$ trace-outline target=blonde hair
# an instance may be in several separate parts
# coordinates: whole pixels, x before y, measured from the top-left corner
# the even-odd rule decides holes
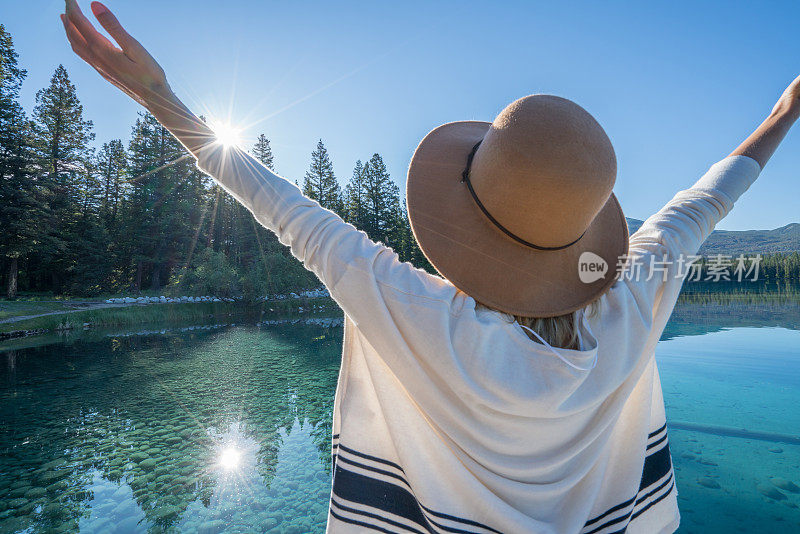
[[[578,342],[578,331],[576,319],[578,311],[553,317],[534,317],[514,315],[490,307],[478,302],[477,304],[485,308],[492,309],[499,312],[511,322],[516,322],[535,331],[553,347],[569,349],[580,349]],[[596,299],[587,306],[586,313],[589,317],[597,313]],[[540,342],[535,336],[526,330],[524,330],[528,337],[537,342]]]

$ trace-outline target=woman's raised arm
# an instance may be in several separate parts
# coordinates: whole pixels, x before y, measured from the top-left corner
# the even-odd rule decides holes
[[[638,231],[631,236],[628,269],[626,281],[635,299],[644,309],[653,308],[653,320],[658,328],[665,326],[676,302],[690,263],[696,260],[699,248],[716,226],[730,211],[736,202],[752,184],[800,114],[800,76],[787,88],[762,124],[736,149],[727,157],[711,166],[708,170],[691,188],[680,191],[660,210],[645,221]]]
[[[798,76],[787,88],[773,108],[772,112],[753,133],[732,152],[730,156],[742,155],[747,156],[757,161],[762,169],[766,164],[790,129],[800,116],[800,76]]]
[[[67,12],[62,19],[74,51],[96,69],[106,79],[147,108],[197,159],[197,165],[250,211],[258,222],[275,233],[282,244],[290,247],[291,253],[320,278],[341,308],[385,358],[392,368],[412,381],[424,376],[426,367],[416,362],[432,339],[447,339],[452,329],[451,305],[458,298],[456,287],[440,278],[399,260],[397,253],[382,243],[372,241],[366,234],[314,200],[304,196],[297,186],[277,175],[239,147],[226,147],[217,141],[213,132],[183,105],[170,89],[162,69],[144,48],[123,29],[111,12],[98,2],[92,3],[92,11],[103,26],[122,48],[117,48],[94,29],[73,0],[67,0]],[[440,350],[430,349],[430,353],[440,362],[444,359]],[[408,348],[409,342],[419,349],[412,353]]]
[[[209,127],[189,110],[172,91],[162,68],[141,44],[127,33],[113,14],[101,2],[92,2],[91,9],[101,25],[113,38],[120,47],[117,47],[96,30],[83,13],[75,0],[66,0],[66,13],[60,16],[73,51],[95,69],[107,80],[143,106],[191,152],[196,156],[205,148],[213,144],[215,140],[214,134]]]

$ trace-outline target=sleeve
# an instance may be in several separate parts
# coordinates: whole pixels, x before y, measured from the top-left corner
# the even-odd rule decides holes
[[[242,149],[212,145],[204,147],[195,154],[198,168],[215,179],[222,187],[251,212],[259,223],[275,233],[281,243],[290,247],[291,253],[320,278],[335,300],[354,323],[376,337],[402,342],[406,333],[402,328],[448,316],[455,288],[443,279],[400,260],[395,251],[381,243],[370,240],[365,232],[346,222],[334,212],[322,207],[318,202],[303,195],[297,186],[275,174]],[[425,303],[424,312],[413,318],[408,317],[408,298]]]
[[[761,169],[759,163],[747,156],[730,156],[716,163],[690,188],[679,192],[659,211],[647,219],[631,237],[626,269],[623,277],[633,294],[642,314],[652,312],[653,328],[664,328],[677,300],[689,265],[695,258],[700,247],[716,226],[730,211],[737,200],[759,176]]]

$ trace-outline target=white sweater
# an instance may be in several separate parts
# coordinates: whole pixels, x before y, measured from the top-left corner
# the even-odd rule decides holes
[[[560,350],[577,367],[589,367],[596,355],[597,365],[588,372],[567,365],[503,314],[482,307],[446,280],[400,261],[393,250],[371,239],[242,151],[215,147],[201,150],[197,167],[213,177],[320,278],[345,313],[343,353],[333,415],[333,449],[334,471],[328,527],[330,533],[365,532],[576,533],[590,534],[674,532],[679,518],[662,394],[654,350],[676,302],[683,280],[672,272],[679,266],[671,263],[666,282],[661,275],[618,280],[599,300],[596,315],[582,315],[583,350]],[[743,155],[718,161],[691,189],[681,191],[630,238],[630,255],[649,268],[650,259],[695,254],[708,235],[760,173],[758,162]]]

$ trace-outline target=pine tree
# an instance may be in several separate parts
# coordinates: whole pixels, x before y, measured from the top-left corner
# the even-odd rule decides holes
[[[51,79],[49,86],[36,93],[36,105],[33,111],[35,142],[42,181],[48,196],[48,234],[44,240],[46,244],[38,251],[43,257],[44,268],[50,273],[52,290],[58,293],[66,288],[65,275],[68,276],[78,261],[75,251],[75,244],[85,245],[81,232],[87,228],[81,222],[86,196],[85,186],[91,154],[88,143],[94,139],[91,121],[84,120],[82,107],[77,96],[75,86],[70,82],[66,69],[60,64]]]
[[[205,180],[186,155],[185,149],[172,136],[151,114],[146,113],[137,120],[129,149],[129,171],[131,175],[132,189],[123,224],[129,229],[128,233],[133,289],[141,289],[148,278],[152,290],[160,289],[168,280],[173,269],[185,263],[186,253],[192,252],[201,220],[197,213],[198,197],[203,198]],[[211,214],[212,227],[209,231],[209,241],[213,232],[219,233],[223,226],[215,228],[217,217],[222,210],[217,204]],[[221,237],[218,241],[222,247],[225,240]]]
[[[312,155],[312,161],[310,167],[305,176],[303,192],[306,196],[318,201],[320,205],[339,214],[343,212],[343,203],[341,189],[335,177],[332,164],[326,148],[320,139]]]
[[[274,159],[270,143],[264,134],[260,134],[252,150],[253,156],[267,167],[274,171]]]
[[[394,236],[394,240],[397,245],[397,251],[401,261],[406,261],[417,267],[425,270],[432,274],[439,274],[425,256],[419,247],[417,242],[413,234],[407,214],[406,203],[404,198],[400,203]]]
[[[396,224],[399,207],[399,188],[391,179],[381,156],[375,153],[365,167],[363,184],[365,205],[364,225],[362,229],[374,240],[382,242],[389,246],[395,245],[392,233]]]
[[[104,143],[98,155],[96,163],[101,178],[102,196],[101,207],[102,215],[108,226],[116,222],[121,201],[125,193],[126,187],[125,177],[127,165],[127,154],[121,140],[115,139],[107,143]]]
[[[344,219],[360,229],[364,228],[366,221],[366,190],[365,186],[366,174],[365,166],[358,160],[353,171],[353,175],[347,184],[345,190],[345,196]]]
[[[88,149],[88,143],[94,139],[92,131],[93,123],[83,119],[83,109],[78,99],[75,86],[71,82],[63,65],[59,65],[51,79],[50,86],[36,93],[36,106],[33,112],[41,155],[46,171],[57,178],[62,174],[68,175],[83,166]]]
[[[37,238],[42,231],[41,219],[44,206],[32,172],[31,163],[32,154],[29,145],[30,125],[19,102],[19,91],[27,73],[19,67],[11,35],[0,24],[0,229],[0,259],[6,262],[6,296],[13,299],[17,294],[19,265],[38,246]]]

